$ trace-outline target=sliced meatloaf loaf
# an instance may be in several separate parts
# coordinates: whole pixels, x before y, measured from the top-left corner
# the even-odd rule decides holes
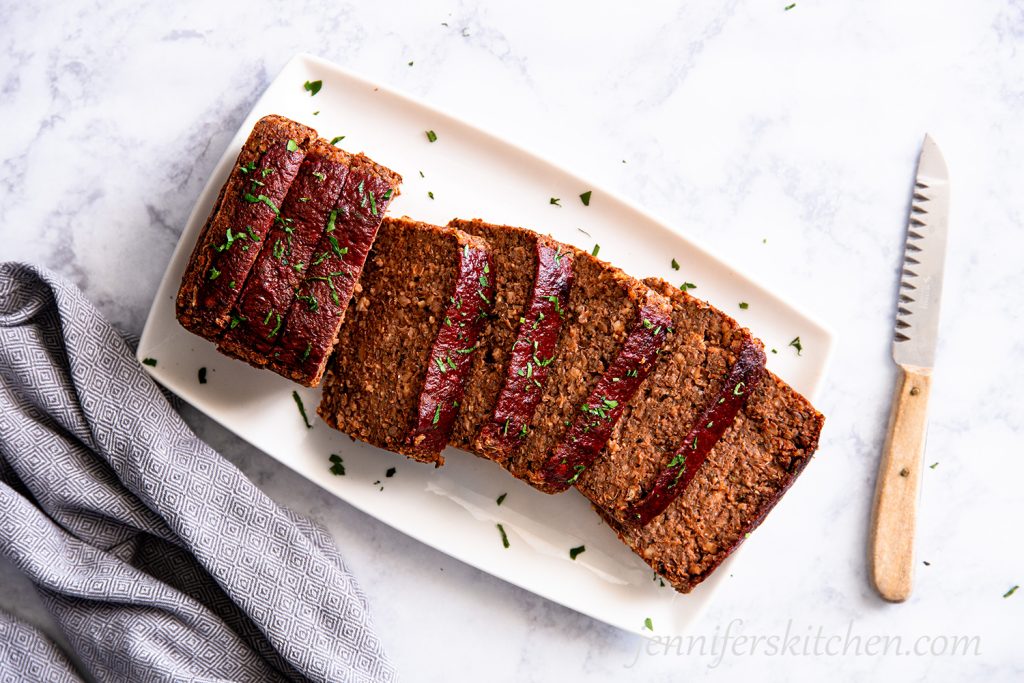
[[[687,486],[760,379],[765,360],[761,344],[727,315],[659,279],[650,279],[644,283],[673,301],[671,328],[653,371],[629,405],[599,458],[574,485],[595,504],[621,524],[646,524]]]
[[[491,245],[495,293],[493,313],[484,323],[480,337],[480,352],[474,356],[464,398],[450,441],[451,445],[503,462],[522,441],[541,396],[559,337],[572,279],[572,253],[559,242],[526,229],[456,219],[448,225],[483,238]]]
[[[317,136],[314,130],[283,117],[272,115],[259,120],[243,147],[197,241],[181,283],[176,302],[177,317],[185,328],[208,339],[214,339],[229,325],[231,311],[267,234],[310,146]]]
[[[349,158],[349,170],[344,186],[328,214],[325,225],[305,269],[306,275],[290,304],[281,332],[267,365],[277,372],[307,386],[319,384],[338,335],[339,329],[388,205],[397,193],[402,179],[398,174],[360,154]]]
[[[557,346],[550,357],[539,359],[547,363],[547,378],[531,420],[522,433],[522,439],[498,461],[515,476],[546,492],[558,492],[569,486],[598,454],[625,406],[653,364],[653,358],[664,339],[671,309],[666,299],[617,269],[587,253],[565,245],[563,250],[572,260],[573,280],[567,303],[560,312],[564,316]]]
[[[314,250],[321,238],[349,171],[349,158],[346,153],[322,140],[317,140],[311,146],[266,238],[266,247],[260,251],[237,302],[229,327],[220,340],[218,350],[259,367],[267,365],[272,359],[270,352],[279,340],[296,291],[310,265]],[[236,243],[227,248],[239,248]]]
[[[317,411],[327,424],[368,443],[438,466],[457,414],[483,319],[489,314],[493,301],[490,249],[485,240],[451,228],[444,228],[405,219],[384,219],[364,269],[359,291],[342,324],[336,349],[324,378],[323,399]]]
[[[824,418],[808,401],[770,372],[765,371],[762,379],[752,390],[746,402],[684,491],[646,526],[623,526],[600,507],[594,506],[625,542],[661,576],[681,592],[688,592],[710,574],[766,516],[804,468],[816,449]],[[672,293],[675,303],[685,305],[684,296]]]

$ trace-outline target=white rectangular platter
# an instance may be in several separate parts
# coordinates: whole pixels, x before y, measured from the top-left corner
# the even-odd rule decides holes
[[[219,355],[212,344],[186,332],[174,319],[176,290],[195,241],[242,144],[257,119],[273,112],[315,127],[327,139],[344,134],[343,148],[364,153],[405,176],[402,191],[389,212],[443,225],[454,216],[529,227],[588,250],[600,243],[600,254],[632,275],[700,283],[694,293],[733,312],[737,300],[751,303],[735,317],[781,353],[770,354],[770,368],[811,399],[821,383],[834,341],[829,331],[673,229],[633,205],[535,155],[401,93],[363,79],[319,58],[301,55],[290,61],[255,105],[228,146],[198,200],[165,273],[142,335],[137,356],[158,359],[151,375],[176,394],[275,459],[377,519],[457,559],[556,602],[637,634],[650,616],[659,634],[683,634],[708,604],[736,556],[688,596],[652,580],[652,571],[620,542],[576,490],[550,497],[517,481],[491,462],[448,448],[445,466],[439,470],[351,440],[315,418],[320,391],[301,388],[278,376]],[[308,430],[298,414],[291,392],[298,389],[314,427]],[[331,453],[342,456],[347,474],[335,477],[329,470]],[[803,340],[803,354],[781,352],[796,334]],[[312,100],[303,83],[321,79],[323,88]],[[503,548],[496,523],[507,529],[511,547]],[[572,561],[567,550],[582,544],[587,550]],[[196,371],[206,366],[209,382],[199,385]],[[577,198],[588,189],[594,194],[588,207]],[[426,130],[437,131],[437,142],[428,142]],[[562,197],[562,207],[550,205],[550,197]],[[673,257],[683,266],[677,273],[669,264]],[[391,466],[398,470],[392,478],[384,478]],[[495,499],[508,492],[502,506]]]

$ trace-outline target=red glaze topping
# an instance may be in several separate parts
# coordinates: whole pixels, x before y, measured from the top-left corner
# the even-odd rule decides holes
[[[305,156],[305,151],[291,140],[272,146],[264,153],[255,167],[235,170],[244,172],[245,178],[242,201],[233,218],[232,233],[237,240],[250,243],[250,249],[243,252],[240,248],[220,249],[211,261],[211,268],[203,276],[203,283],[199,296],[200,306],[216,317],[227,314],[236,298],[229,285],[234,282],[237,289],[241,289],[260,249],[251,245],[264,239],[279,211],[281,203],[294,179]],[[224,245],[211,245],[212,250]],[[288,146],[294,147],[294,151],[289,151]]]
[[[278,342],[275,361],[285,368],[301,368],[307,377],[314,378],[332,349],[339,325],[388,206],[396,191],[384,178],[357,168],[350,171],[334,209],[328,216],[325,229],[312,254],[307,276],[292,302],[284,333]]]
[[[748,396],[762,378],[765,364],[765,355],[760,345],[748,339],[741,348],[736,362],[731,369],[721,391],[706,405],[666,468],[660,472],[649,492],[626,512],[626,521],[642,527],[664,511],[687,487],[715,445],[745,404]]]
[[[641,307],[639,319],[634,326],[612,364],[604,373],[572,424],[564,440],[544,465],[543,476],[553,491],[563,491],[575,482],[581,473],[595,461],[606,443],[626,404],[633,396],[654,367],[656,356],[664,343],[672,319],[657,306],[647,303]]]
[[[573,277],[571,255],[561,253],[561,249],[538,241],[536,245],[537,263],[530,306],[519,325],[504,384],[491,418],[481,429],[480,438],[500,458],[507,458],[524,443],[536,408],[542,396],[561,330]]]
[[[471,355],[477,348],[477,340],[482,323],[493,307],[494,289],[489,250],[466,243],[460,250],[459,274],[443,320],[432,348],[423,388],[419,398],[417,422],[406,441],[414,451],[429,455],[439,454],[447,443],[464,391],[465,381],[471,366]]]
[[[349,169],[344,165],[312,151],[306,157],[273,225],[247,280],[237,305],[238,319],[233,319],[226,337],[245,340],[245,347],[257,353],[266,354],[284,331],[284,323],[297,289],[311,263],[315,248],[328,221],[329,215],[342,188]],[[229,249],[247,249],[250,245],[244,242],[239,246],[236,241]]]

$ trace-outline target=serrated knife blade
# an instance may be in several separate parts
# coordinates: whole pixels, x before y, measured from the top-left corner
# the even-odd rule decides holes
[[[927,410],[936,347],[949,215],[949,181],[946,163],[934,140],[926,135],[919,157],[904,248],[904,257],[898,297],[893,352],[899,373],[876,485],[869,545],[869,562],[872,579],[880,595],[887,600],[900,603],[908,598],[912,590],[916,517],[927,426]]]
[[[920,153],[907,229],[898,299],[893,347],[893,356],[898,365],[925,368],[932,368],[934,364],[938,330],[949,213],[949,181],[946,163],[934,140],[926,134]]]

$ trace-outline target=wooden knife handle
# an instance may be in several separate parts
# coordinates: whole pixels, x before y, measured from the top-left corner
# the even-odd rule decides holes
[[[912,589],[916,516],[927,426],[927,410],[931,381],[931,369],[901,367],[876,485],[869,546],[869,557],[872,579],[881,597],[892,602],[903,602],[909,597]]]

